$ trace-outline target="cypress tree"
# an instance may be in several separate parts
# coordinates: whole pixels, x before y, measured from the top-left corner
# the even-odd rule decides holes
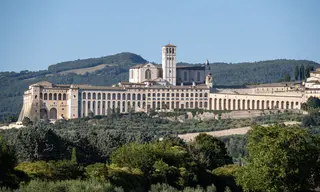
[[[304,80],[305,78],[305,70],[304,65],[301,65],[300,70],[300,80]]]
[[[72,149],[72,153],[71,160],[73,163],[77,163],[77,158],[76,149],[74,146]]]
[[[296,65],[295,70],[295,80],[299,80],[299,70],[298,65]]]
[[[305,78],[309,78],[310,76],[310,72],[311,68],[308,64],[305,70]]]

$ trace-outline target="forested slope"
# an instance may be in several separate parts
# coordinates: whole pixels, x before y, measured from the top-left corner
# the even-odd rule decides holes
[[[119,82],[120,81],[128,81],[128,71],[131,66],[138,64],[148,62],[140,56],[132,53],[120,53],[118,54],[103,57],[63,62],[54,65],[50,65],[47,70],[35,71],[33,72],[25,70],[18,73],[14,72],[0,72],[0,121],[12,115],[16,117],[20,111],[22,104],[22,98],[23,92],[27,89],[29,85],[43,80],[61,84],[81,84],[104,85],[111,85]],[[294,78],[294,69],[296,65],[312,66],[316,68],[320,65],[312,61],[302,60],[281,60],[277,60],[263,61],[251,63],[236,63],[232,64],[222,63],[210,63],[215,85],[239,85],[257,83],[263,83],[276,82],[283,78],[285,74],[289,74]],[[62,74],[61,72],[73,69],[84,69],[102,64],[109,64],[104,68],[90,73],[86,73],[82,75],[73,73]],[[187,63],[179,63],[179,65],[192,65]]]

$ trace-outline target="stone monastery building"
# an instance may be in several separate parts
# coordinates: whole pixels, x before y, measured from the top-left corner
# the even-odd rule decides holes
[[[203,66],[176,66],[176,60],[177,48],[173,45],[169,44],[162,47],[162,64],[158,65],[150,63],[136,65],[130,68],[129,75],[129,82],[121,82],[117,85],[109,86],[78,85],[74,84],[69,85],[55,84],[48,82],[39,82],[29,86],[29,90],[25,91],[23,105],[18,122],[22,121],[24,117],[28,117],[34,121],[45,119],[55,120],[60,119],[70,119],[88,116],[89,113],[96,115],[105,115],[116,112],[127,113],[130,111],[142,112],[146,112],[151,109],[160,110],[187,109],[222,110],[255,110],[278,109],[300,109],[302,103],[306,101],[310,96],[320,96],[320,70],[311,73],[306,82],[300,83],[289,82],[257,85],[239,89],[222,89],[212,88],[213,80],[210,71],[210,66],[208,60]]]

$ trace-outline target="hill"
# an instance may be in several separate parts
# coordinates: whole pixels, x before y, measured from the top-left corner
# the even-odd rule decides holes
[[[0,72],[0,121],[9,116],[17,117],[22,106],[22,98],[23,92],[27,89],[29,85],[43,80],[61,84],[81,84],[104,85],[111,85],[119,82],[128,80],[128,71],[131,66],[141,63],[148,62],[140,56],[132,53],[120,53],[118,54],[103,57],[63,62],[49,66],[48,70],[34,71],[25,70],[18,73],[14,72]],[[274,60],[231,64],[223,63],[210,63],[215,85],[240,85],[256,83],[265,83],[276,82],[283,78],[285,74],[289,74],[293,77],[295,65],[309,65],[318,68],[319,64],[312,61],[304,60],[288,60],[283,59],[279,60]],[[189,63],[179,63],[179,65],[192,65]]]

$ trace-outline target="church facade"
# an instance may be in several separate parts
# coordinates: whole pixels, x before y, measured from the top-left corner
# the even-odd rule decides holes
[[[162,64],[160,65],[149,63],[142,64],[131,67],[129,71],[129,82],[124,82],[111,86],[75,85],[76,84],[67,85],[55,84],[48,82],[40,82],[29,86],[29,89],[24,93],[23,102],[23,106],[20,113],[18,122],[22,121],[25,116],[34,121],[45,119],[55,120],[60,119],[71,119],[83,117],[90,115],[106,115],[117,112],[121,113],[136,112],[146,112],[152,109],[159,110],[190,109],[219,110],[257,110],[280,109],[300,109],[302,103],[306,101],[310,96],[320,97],[320,70],[311,73],[311,77],[307,79],[305,83],[295,82],[265,84],[238,89],[212,89],[213,79],[210,72],[210,66],[208,60],[205,64],[197,66],[189,65],[185,66],[177,65],[176,61],[177,47],[173,45],[169,44],[162,47]]]

